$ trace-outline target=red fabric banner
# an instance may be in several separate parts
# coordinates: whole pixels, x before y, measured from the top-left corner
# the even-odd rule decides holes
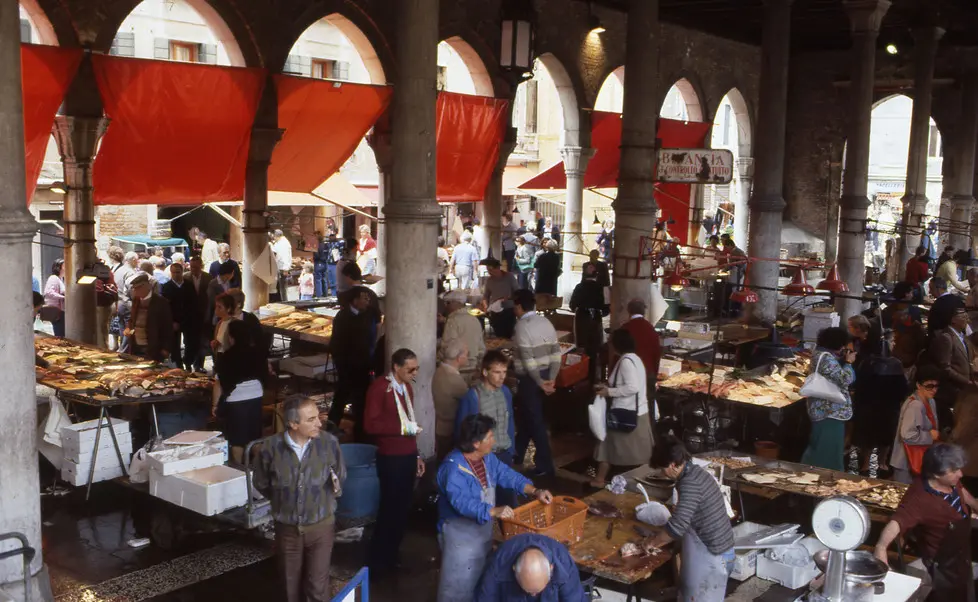
[[[251,131],[265,79],[264,70],[93,55],[92,60],[106,115],[111,120],[96,159],[93,173],[96,205],[160,204],[170,205],[239,200],[243,197],[245,174]]]
[[[591,119],[592,128],[591,143],[596,152],[589,162],[584,178],[584,188],[618,188],[621,136],[621,114],[595,111]],[[664,218],[674,220],[674,224],[669,226],[668,230],[673,236],[678,236],[683,244],[687,244],[689,226],[691,185],[687,184],[657,183],[655,187],[655,198]],[[662,142],[662,148],[702,148],[712,124],[701,122],[687,122],[660,118],[657,135]],[[562,161],[554,165],[517,187],[528,190],[543,189],[566,189],[566,178]]]
[[[508,101],[494,98],[442,92],[438,96],[436,111],[437,187],[437,201],[442,202],[465,202],[482,201],[490,178],[498,160],[499,148],[503,139]]]
[[[74,77],[83,56],[83,49],[21,44],[21,50],[25,145],[27,202],[30,203],[36,188],[52,129],[53,120]]]
[[[278,99],[278,125],[286,131],[274,151],[269,171],[269,190],[309,193],[338,171],[353,153],[363,138],[386,109],[390,101],[392,91],[389,87],[327,81],[301,77],[274,75]]]

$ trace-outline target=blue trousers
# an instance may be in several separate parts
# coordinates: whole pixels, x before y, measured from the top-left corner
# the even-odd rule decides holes
[[[327,269],[328,285],[326,289],[328,296],[337,296],[337,281],[336,264],[328,264]]]
[[[521,464],[523,460],[531,438],[536,448],[534,462],[537,470],[551,475],[555,473],[555,469],[546,426],[543,413],[543,401],[544,393],[530,377],[521,377],[518,382],[517,405],[515,409],[516,435],[516,454],[515,463]]]
[[[318,298],[326,295],[326,291],[328,291],[328,280],[326,266],[322,265],[318,265],[315,269],[314,274],[314,296]]]

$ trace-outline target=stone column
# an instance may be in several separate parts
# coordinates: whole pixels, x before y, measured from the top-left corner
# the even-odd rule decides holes
[[[754,168],[754,159],[750,157],[739,157],[738,162],[738,184],[739,190],[735,202],[734,239],[737,245],[744,249],[747,245],[748,240],[749,212],[748,202],[750,198],[752,189]]]
[[[783,188],[788,77],[790,58],[791,0],[765,0],[759,103],[756,131],[754,189],[749,204],[751,210],[748,249],[749,256],[774,260],[754,262],[750,268],[751,283],[758,286],[759,303],[754,307],[757,316],[772,323],[777,313],[778,294],[774,289],[778,287],[779,264],[776,260],[780,256],[783,212],[786,205],[783,196]]]
[[[949,243],[957,249],[968,249],[971,245],[969,226],[972,220],[972,213],[975,200],[974,189],[976,154],[976,141],[978,141],[978,71],[970,71],[965,76],[961,126],[959,143],[955,148],[956,153],[954,175],[952,186],[951,207],[952,235]]]
[[[66,338],[94,345],[105,338],[105,332],[99,339],[95,288],[94,284],[84,285],[77,284],[76,272],[87,264],[92,264],[96,261],[95,232],[92,168],[97,144],[107,125],[107,120],[102,117],[83,117],[57,116],[53,130],[61,155],[67,192],[64,199],[64,219],[65,223],[64,246],[66,297]]]
[[[568,146],[561,149],[566,179],[566,200],[563,229],[561,234],[562,262],[562,275],[559,280],[559,294],[569,303],[571,294],[581,278],[573,271],[575,263],[581,264],[583,260],[584,245],[583,202],[583,181],[590,158],[594,156],[594,149],[574,146]]]
[[[377,125],[368,137],[368,142],[373,150],[378,169],[378,190],[377,213],[378,217],[383,218],[384,208],[389,201],[391,190],[391,170],[393,158],[391,144],[391,132],[388,126]],[[386,276],[387,259],[386,254],[387,244],[386,240],[387,234],[384,220],[379,219],[377,224],[377,234],[376,238],[378,249],[378,254],[376,267],[378,276]],[[358,237],[354,232],[353,237]]]
[[[251,268],[269,245],[267,211],[268,189],[268,169],[273,151],[285,130],[274,128],[263,128],[255,127],[252,131],[251,142],[246,174],[242,229],[244,246],[242,273],[242,287],[246,297],[246,310],[253,311],[259,307],[268,303],[269,285],[263,280],[254,275]]]
[[[423,430],[419,439],[419,452],[425,458],[434,454],[434,410],[430,383],[436,366],[436,240],[441,211],[436,202],[435,121],[439,0],[399,0],[396,4],[397,39],[395,53],[397,60],[392,107],[392,143],[393,155],[390,202],[385,206],[387,258],[387,287],[385,327],[388,354],[400,348],[409,348],[417,355],[420,367],[414,386],[416,416]]]
[[[653,172],[656,154],[655,144],[659,114],[658,103],[651,101],[658,98],[659,70],[659,0],[628,0],[625,70],[628,75],[624,87],[622,123],[622,137],[618,195],[613,204],[615,215],[614,274],[611,305],[611,325],[619,325],[628,315],[625,305],[633,298],[642,299],[648,306],[651,298],[652,272],[650,259],[644,257],[648,239],[652,236],[656,222],[657,206],[654,197]]]
[[[244,249],[243,234],[241,228],[231,223],[229,230],[228,243],[230,247],[231,257],[239,261],[244,257]],[[229,209],[229,214],[241,224],[243,225],[243,206],[234,206]]]
[[[0,137],[0,179],[4,184],[0,189],[0,244],[4,250],[0,258],[0,280],[4,285],[0,291],[5,316],[0,322],[0,360],[4,373],[3,385],[0,389],[0,439],[3,449],[3,460],[0,464],[0,533],[16,532],[25,536],[36,554],[31,565],[32,602],[51,599],[50,585],[42,556],[40,496],[36,436],[37,411],[33,357],[31,270],[31,242],[37,227],[26,206],[24,130],[21,85],[20,21],[18,2],[14,0],[0,0],[0,130],[4,135]],[[15,600],[25,600],[22,556],[0,560],[0,599],[5,593]],[[0,542],[0,552],[21,546],[15,541]]]
[[[870,202],[867,195],[869,170],[871,116],[875,75],[876,43],[881,22],[890,5],[888,0],[848,0],[846,5],[852,27],[851,84],[849,91],[846,162],[842,196],[840,202],[840,222],[837,258],[841,279],[848,283],[851,295],[860,295],[863,289],[865,266],[866,219]],[[861,312],[862,304],[860,300],[839,298],[835,303],[843,321]]]
[[[497,162],[486,189],[482,206],[482,240],[478,241],[480,248],[484,250],[486,255],[490,255],[498,260],[502,259],[501,237],[504,189],[503,184],[503,177],[509,157],[515,148],[516,144],[516,128],[507,128],[507,134],[504,141],[500,146]]]
[[[706,243],[700,240],[705,213],[705,203],[706,185],[694,184],[691,187],[690,201],[689,220],[687,228],[687,240],[689,245],[700,246],[701,242]],[[669,233],[673,236],[679,236],[681,233],[673,231]]]
[[[914,249],[919,245],[920,236],[928,199],[926,193],[927,179],[928,150],[930,135],[930,124],[933,90],[933,80],[934,64],[939,41],[945,32],[942,28],[935,26],[922,26],[913,30],[915,45],[915,71],[910,140],[905,191],[903,199],[903,222],[904,226],[903,247],[899,264],[899,273],[902,278],[905,273],[906,263]]]

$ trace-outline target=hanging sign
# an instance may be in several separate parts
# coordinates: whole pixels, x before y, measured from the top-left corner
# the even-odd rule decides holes
[[[657,170],[657,181],[662,182],[704,184],[726,184],[731,182],[733,177],[733,155],[731,151],[720,149],[662,149],[658,151]]]

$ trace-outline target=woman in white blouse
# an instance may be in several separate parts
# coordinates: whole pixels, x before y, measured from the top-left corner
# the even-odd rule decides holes
[[[597,445],[594,458],[599,464],[596,476],[590,483],[595,487],[604,487],[611,466],[630,467],[646,464],[651,456],[653,445],[652,423],[647,396],[646,373],[642,361],[635,353],[635,342],[628,330],[618,329],[612,333],[609,342],[609,355],[617,361],[607,384],[596,386],[596,393],[607,398],[609,419],[616,413],[619,425],[616,429],[609,420],[606,438]]]

